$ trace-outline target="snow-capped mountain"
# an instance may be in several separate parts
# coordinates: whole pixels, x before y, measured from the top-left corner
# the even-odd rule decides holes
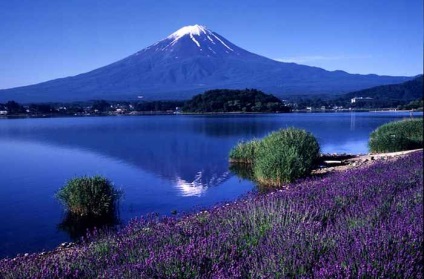
[[[183,27],[162,40],[128,57],[114,63],[80,75],[58,79],[28,86],[0,90],[0,101],[13,100],[24,102],[69,101],[95,99],[134,99],[141,95],[147,100],[162,99],[185,99],[209,89],[224,88],[255,88],[280,96],[297,94],[332,93],[342,93],[385,84],[398,83],[411,79],[407,77],[399,77],[368,75],[355,75],[340,71],[329,71],[319,68],[280,62],[249,52],[235,45],[217,33],[199,25]]]
[[[196,55],[200,55],[210,57],[222,57],[243,54],[244,50],[237,47],[206,28],[206,27],[198,25],[186,26],[178,30],[163,40],[135,54],[136,55],[147,53],[150,49],[161,54],[167,54],[172,58],[188,58]],[[175,53],[181,56],[172,55]]]

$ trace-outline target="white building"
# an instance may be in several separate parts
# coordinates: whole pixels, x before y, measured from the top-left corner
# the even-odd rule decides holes
[[[368,101],[373,99],[370,97],[355,97],[351,99],[351,103],[356,103],[360,101]]]

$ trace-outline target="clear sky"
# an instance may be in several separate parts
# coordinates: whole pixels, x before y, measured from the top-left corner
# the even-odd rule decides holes
[[[305,0],[301,1],[267,0],[199,0],[195,1],[187,0],[69,0],[63,1],[41,0],[0,0],[0,89],[32,84],[57,78],[83,73],[116,61],[134,53],[162,39],[183,26],[197,24],[204,25],[223,36],[235,44],[247,50],[273,59],[321,67],[328,70],[342,70],[352,73],[390,75],[405,75],[410,76],[423,73],[423,0]]]

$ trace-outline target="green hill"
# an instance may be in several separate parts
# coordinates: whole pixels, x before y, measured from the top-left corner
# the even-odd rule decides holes
[[[288,112],[290,111],[289,107],[285,106],[283,102],[275,96],[267,94],[255,89],[236,90],[222,89],[215,90],[211,90],[195,96],[190,100],[186,102],[183,108],[183,112],[193,112],[197,113],[214,112]]]

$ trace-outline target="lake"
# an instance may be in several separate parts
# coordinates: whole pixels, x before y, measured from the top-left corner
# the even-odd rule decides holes
[[[367,142],[370,132],[383,123],[410,117],[410,113],[395,112],[353,113],[308,113],[237,115],[171,115],[139,116],[1,119],[0,124],[0,258],[28,252],[34,252],[52,249],[61,243],[76,238],[73,231],[60,226],[66,216],[62,206],[55,198],[55,193],[68,179],[85,175],[102,175],[113,181],[115,186],[123,190],[124,196],[120,204],[119,217],[123,224],[134,218],[148,213],[169,214],[173,211],[186,212],[233,200],[255,189],[255,185],[249,181],[239,179],[228,170],[228,152],[238,141],[262,137],[279,128],[298,127],[312,132],[317,138],[324,153],[367,153]],[[414,117],[422,117],[422,113],[414,113]]]

